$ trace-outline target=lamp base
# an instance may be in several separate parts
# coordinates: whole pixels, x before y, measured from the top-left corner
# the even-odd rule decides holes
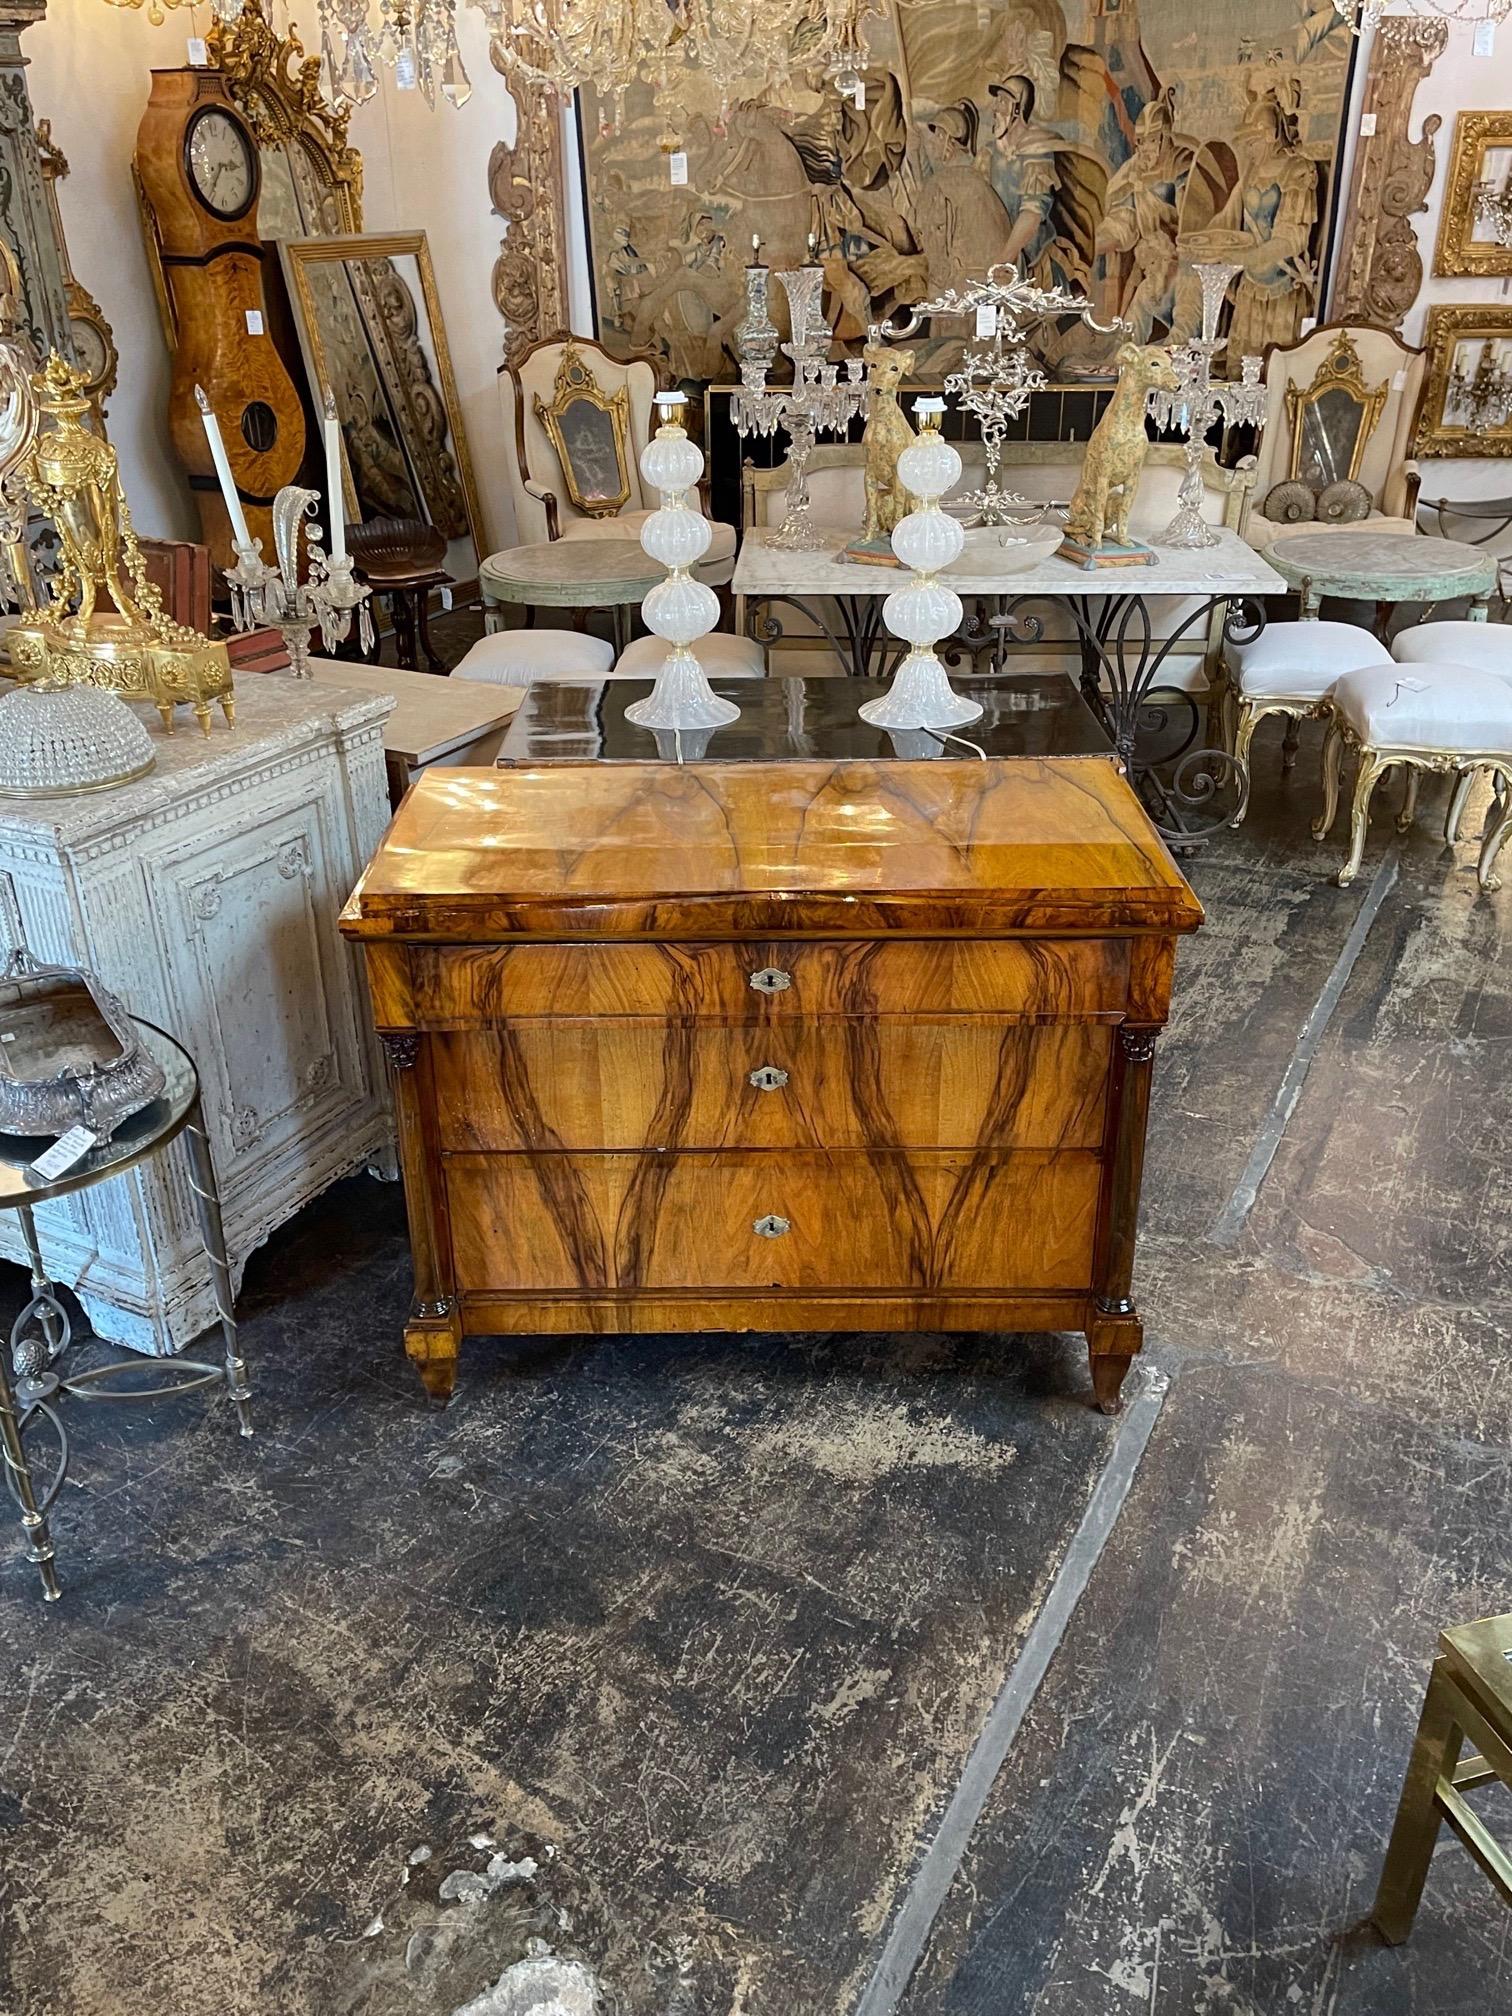
[[[935,654],[914,652],[903,660],[886,695],[859,708],[860,717],[873,725],[889,729],[949,728],[966,725],[978,719],[984,713],[981,704],[955,693],[941,662]]]
[[[739,707],[715,694],[695,653],[686,646],[670,648],[650,695],[625,709],[625,719],[647,729],[710,729],[739,719]]]

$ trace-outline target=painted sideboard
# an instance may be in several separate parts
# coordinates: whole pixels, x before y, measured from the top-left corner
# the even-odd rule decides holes
[[[389,820],[382,735],[388,697],[269,676],[238,685],[236,729],[203,736],[189,719],[170,738],[152,723],[157,766],[141,781],[94,795],[0,801],[0,935],[42,958],[87,963],[135,1012],[178,1035],[198,1061],[235,1282],[255,1247],[336,1178],[391,1156],[390,1111],[357,963],[337,931],[338,912]],[[211,1323],[215,1312],[181,1157],[164,1155],[113,1182],[38,1208],[37,1219],[49,1273],[76,1290],[98,1334],[150,1354],[179,1350]],[[12,1212],[0,1224],[0,1254],[22,1258]]]

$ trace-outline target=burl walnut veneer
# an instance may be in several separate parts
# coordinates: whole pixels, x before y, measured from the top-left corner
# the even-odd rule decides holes
[[[465,1334],[739,1330],[1084,1330],[1097,1402],[1111,1410],[1143,1332],[1130,1291],[1154,1039],[1167,1014],[1176,936],[1199,925],[1202,912],[1111,759],[1087,757],[977,761],[630,764],[425,772],[409,794],[343,916],[344,931],[365,943],[374,1010],[393,1070],[417,1290],[405,1342],[432,1397],[448,1397]]]

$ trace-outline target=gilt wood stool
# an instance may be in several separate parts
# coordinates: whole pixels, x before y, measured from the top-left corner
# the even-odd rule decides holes
[[[47,1517],[66,1475],[70,1453],[68,1435],[54,1402],[64,1395],[82,1401],[142,1401],[213,1385],[225,1386],[234,1403],[242,1436],[251,1436],[249,1386],[239,1349],[216,1177],[205,1127],[198,1074],[188,1054],[171,1036],[138,1018],[131,1018],[143,1045],[165,1073],[165,1088],[155,1100],[57,1178],[44,1182],[30,1172],[40,1143],[0,1133],[0,1209],[16,1210],[30,1262],[32,1297],[11,1328],[8,1351],[0,1350],[0,1462],[27,1536],[27,1558],[37,1567],[46,1601],[60,1596]],[[135,1355],[75,1374],[53,1368],[71,1339],[70,1318],[45,1268],[33,1210],[37,1204],[91,1187],[164,1149],[183,1133],[189,1153],[189,1185],[210,1270],[224,1349],[220,1365],[180,1358],[157,1361]],[[26,1446],[27,1430],[40,1422],[49,1426],[59,1445],[55,1468],[45,1484],[33,1472]],[[148,1372],[151,1385],[135,1385],[131,1376]]]
[[[1421,1898],[1440,1825],[1447,1822],[1507,1902],[1512,1903],[1512,1856],[1494,1837],[1463,1795],[1478,1786],[1495,1781],[1512,1788],[1512,1615],[1502,1615],[1442,1632],[1370,1921],[1389,1944],[1400,1944],[1409,1935]],[[1460,1751],[1467,1737],[1476,1749],[1462,1761]]]

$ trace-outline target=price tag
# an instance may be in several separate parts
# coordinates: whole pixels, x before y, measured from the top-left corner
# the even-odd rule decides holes
[[[209,59],[206,39],[199,37],[190,37],[187,44],[188,60],[191,67],[207,67]]]
[[[1472,54],[1478,58],[1490,58],[1494,51],[1496,23],[1491,19],[1482,19],[1476,25],[1472,45]]]
[[[440,598],[441,606],[444,612],[450,612],[453,606],[453,593],[451,587],[443,584],[440,589]]]
[[[1377,115],[1374,111],[1362,114],[1359,125],[1359,133],[1361,138],[1370,138],[1375,136],[1377,129]]]
[[[395,60],[395,77],[396,87],[401,90],[412,90],[418,88],[417,58],[412,44],[406,42],[400,49]]]
[[[990,340],[995,336],[997,324],[997,311],[994,304],[979,305],[975,312],[975,333],[978,340]]]
[[[251,309],[246,309],[245,314],[246,333],[253,336],[261,336],[264,332],[264,318],[261,310]]]
[[[853,103],[856,110],[864,110],[866,105],[866,88],[864,80],[859,80],[856,85],[853,94]]]
[[[1317,325],[1317,317],[1304,317],[1300,323],[1299,332],[1299,337],[1305,337],[1311,334]]]
[[[1407,382],[1407,374],[1405,369],[1398,369],[1394,375],[1392,382],[1392,390],[1398,392],[1405,391]]]
[[[81,1124],[68,1130],[47,1150],[34,1160],[29,1173],[40,1182],[48,1183],[56,1180],[85,1157],[97,1143],[97,1137],[93,1131]]]
[[[686,151],[679,150],[672,153],[668,158],[670,185],[675,187],[688,185],[688,163]]]

